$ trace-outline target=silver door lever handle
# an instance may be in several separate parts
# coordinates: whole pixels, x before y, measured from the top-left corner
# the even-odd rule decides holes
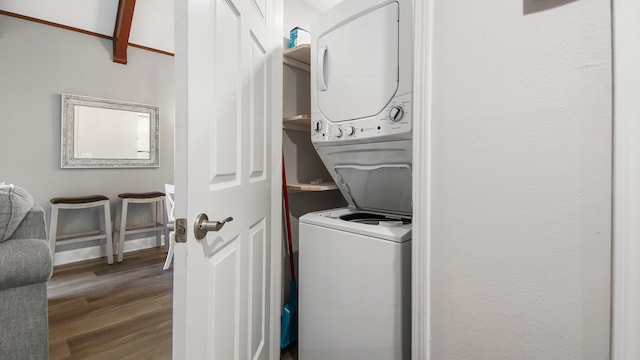
[[[210,221],[205,213],[200,213],[196,218],[194,225],[194,233],[197,240],[205,238],[208,231],[219,231],[223,227],[225,223],[233,221],[233,217],[229,217],[221,221]]]

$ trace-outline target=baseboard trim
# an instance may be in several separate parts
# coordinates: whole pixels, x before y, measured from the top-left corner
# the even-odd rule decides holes
[[[56,252],[54,259],[54,266],[62,265],[76,262],[98,258],[102,257],[106,257],[106,251],[104,246],[92,246],[69,250]],[[124,253],[128,252],[150,248],[156,247],[156,236],[151,236],[136,239],[126,240],[124,244]],[[164,246],[164,236],[162,236],[162,243]]]

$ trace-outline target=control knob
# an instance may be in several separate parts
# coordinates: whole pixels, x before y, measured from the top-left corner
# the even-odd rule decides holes
[[[345,131],[348,136],[353,136],[355,133],[355,128],[352,126],[348,126]]]
[[[316,133],[321,131],[323,126],[322,121],[319,121],[319,120],[315,122],[313,126]]]
[[[389,117],[391,121],[396,122],[400,121],[404,115],[404,110],[402,106],[397,105],[392,107],[389,111]]]

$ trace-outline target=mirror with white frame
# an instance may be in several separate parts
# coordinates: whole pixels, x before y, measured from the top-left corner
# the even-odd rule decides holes
[[[159,167],[159,110],[158,106],[149,105],[70,94],[62,94],[61,168],[120,168]]]

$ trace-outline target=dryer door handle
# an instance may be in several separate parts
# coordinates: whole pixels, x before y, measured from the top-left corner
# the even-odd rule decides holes
[[[320,52],[318,56],[318,71],[317,75],[318,81],[318,89],[321,91],[326,91],[327,87],[325,75],[325,63],[327,52],[327,46],[323,46],[320,50]]]

